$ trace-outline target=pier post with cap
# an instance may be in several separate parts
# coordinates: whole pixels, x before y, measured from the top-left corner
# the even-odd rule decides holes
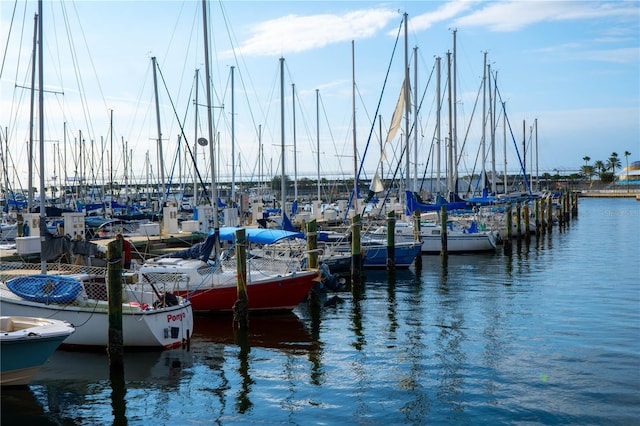
[[[508,202],[505,209],[505,219],[506,233],[506,237],[503,241],[503,249],[505,255],[511,255],[512,251],[512,226],[513,228],[512,219],[512,206],[510,202]]]
[[[420,209],[416,209],[413,214],[414,234],[414,241],[420,241],[422,240],[421,236]],[[415,258],[415,266],[418,270],[422,268],[422,258],[421,253]]]
[[[235,231],[236,260],[237,284],[237,299],[233,306],[233,318],[234,324],[238,324],[239,330],[244,330],[248,329],[248,306],[247,283],[247,256],[246,252],[247,248],[246,230],[243,227]]]
[[[440,210],[441,230],[441,250],[440,252],[442,265],[446,265],[448,262],[448,248],[447,221],[448,223],[447,209],[446,205],[442,205]]]
[[[387,252],[386,265],[388,270],[395,270],[395,226],[396,220],[394,211],[392,211],[387,213]]]
[[[111,366],[123,365],[123,331],[122,292],[123,286],[122,267],[122,263],[121,259],[123,255],[122,244],[122,240],[116,239],[107,244],[107,255],[108,263],[107,268],[108,292],[108,345],[107,350]]]
[[[360,236],[361,226],[360,215],[355,214],[352,219],[351,233],[352,239],[352,250],[351,275],[352,285],[359,285],[362,279],[362,258],[361,235]]]

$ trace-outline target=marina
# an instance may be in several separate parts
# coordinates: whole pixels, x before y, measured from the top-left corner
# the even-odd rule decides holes
[[[639,130],[636,96],[638,67],[627,37],[607,42],[617,53],[597,62],[592,54],[566,55],[547,43],[592,46],[614,27],[634,32],[637,3],[568,4],[408,2],[415,11],[356,2],[298,3],[193,2],[51,3],[39,0],[0,6],[5,53],[0,74],[2,118],[0,133],[0,312],[2,316],[2,424],[616,424],[627,425],[640,419],[640,162],[635,160]],[[538,67],[570,58],[581,66],[544,78]],[[558,19],[584,24],[561,33],[551,26]],[[592,85],[603,75],[616,75],[615,88]],[[113,16],[126,31],[100,27]]]
[[[422,270],[368,271],[360,292],[325,293],[318,306],[303,302],[287,315],[252,316],[246,336],[234,331],[230,317],[195,316],[191,349],[125,354],[124,377],[110,376],[106,354],[56,351],[27,389],[2,389],[2,424],[192,423],[244,424],[251,422],[277,424],[442,424],[447,423],[476,424],[632,424],[640,415],[640,355],[640,300],[638,251],[640,206],[633,198],[581,198],[579,218],[527,243],[515,244],[511,257],[501,252],[450,256],[446,268],[437,256],[422,255]]]

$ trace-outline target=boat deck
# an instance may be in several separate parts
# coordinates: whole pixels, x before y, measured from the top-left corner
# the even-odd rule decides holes
[[[173,234],[163,234],[155,236],[128,236],[125,238],[133,244],[132,255],[134,258],[145,255],[160,254],[170,248],[189,247],[195,243],[203,241],[206,235],[201,233],[182,232]],[[0,263],[9,262],[21,262],[36,263],[40,262],[40,253],[26,254],[18,255],[14,241],[13,244],[0,244]],[[91,240],[91,242],[103,247],[105,252],[108,244],[115,240],[113,238]]]

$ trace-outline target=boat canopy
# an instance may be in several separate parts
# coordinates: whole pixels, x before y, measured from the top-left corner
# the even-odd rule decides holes
[[[294,232],[274,229],[252,228],[245,228],[247,238],[250,243],[267,244],[272,244],[281,240],[285,239],[304,238],[304,234],[299,232]],[[215,241],[214,231],[210,231],[205,241],[196,244],[186,249],[163,255],[158,257],[159,259],[166,258],[199,259],[206,262],[213,250]],[[243,228],[237,227],[221,227],[219,230],[219,238],[221,241],[234,242],[236,231]]]
[[[279,241],[286,239],[304,238],[304,234],[300,232],[296,232],[277,229],[253,228],[244,228],[246,233],[247,238],[250,243],[267,244],[273,244]],[[236,231],[243,228],[237,227],[221,227],[219,230],[220,240],[223,241],[234,242]]]

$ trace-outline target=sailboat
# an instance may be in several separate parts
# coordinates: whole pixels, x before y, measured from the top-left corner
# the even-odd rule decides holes
[[[104,275],[73,272],[73,267],[63,270],[61,265],[56,275],[48,273],[47,257],[52,239],[46,227],[45,209],[40,208],[41,257],[40,274],[34,274],[34,269],[25,264],[11,265],[3,264],[0,276],[0,310],[3,315],[28,317],[53,318],[67,322],[75,327],[75,332],[61,344],[82,349],[104,348],[108,345],[110,316],[108,291]],[[123,348],[162,349],[183,346],[193,332],[193,314],[190,302],[168,293],[160,294],[154,289],[134,289],[127,283],[123,288],[122,318]],[[43,97],[42,28],[42,0],[38,4],[39,65],[40,129],[40,207],[45,205],[44,177],[45,165],[43,142],[44,138]]]
[[[444,207],[447,211],[464,210],[468,208],[468,203],[457,195],[454,189],[454,183],[457,176],[455,161],[456,155],[454,151],[455,133],[453,121],[451,117],[455,115],[451,103],[451,92],[452,86],[449,82],[448,86],[449,96],[449,140],[447,156],[448,161],[447,180],[448,199],[437,193],[434,202],[425,202],[413,191],[407,188],[404,192],[404,211],[406,220],[395,223],[395,240],[401,243],[415,241],[414,222],[410,219],[416,210],[420,210],[420,230],[421,252],[427,254],[440,253],[442,245],[442,227],[437,214]],[[496,250],[498,233],[482,229],[475,220],[466,221],[450,218],[445,227],[447,234],[447,253],[489,252]],[[405,42],[405,81],[392,118],[392,123],[387,136],[387,141],[393,138],[399,128],[403,108],[405,111],[405,139],[406,147],[404,155],[409,152],[409,135],[410,131],[408,121],[410,110],[408,63]],[[438,132],[440,132],[440,61],[438,57],[437,66]],[[383,225],[370,230],[369,235],[379,238],[387,234],[387,227]],[[450,62],[450,53],[448,53],[448,76],[451,81]],[[409,176],[409,166],[407,161],[406,176]],[[407,16],[405,14],[405,38]]]
[[[151,284],[163,291],[169,292],[189,299],[195,311],[214,313],[232,312],[237,296],[237,273],[236,260],[233,256],[233,241],[238,227],[220,227],[219,232],[219,239],[229,244],[229,249],[220,255],[216,261],[210,259],[215,239],[212,231],[203,242],[186,249],[145,262],[138,271],[138,285],[143,287]],[[301,269],[301,257],[290,257],[284,258],[275,254],[280,252],[272,249],[269,256],[265,255],[270,249],[279,242],[286,240],[301,239],[302,233],[274,229],[254,228],[245,228],[249,244],[247,264],[247,281],[248,311],[290,311],[303,301],[311,289],[318,275],[316,271]],[[262,248],[259,256],[253,251],[258,245]]]

